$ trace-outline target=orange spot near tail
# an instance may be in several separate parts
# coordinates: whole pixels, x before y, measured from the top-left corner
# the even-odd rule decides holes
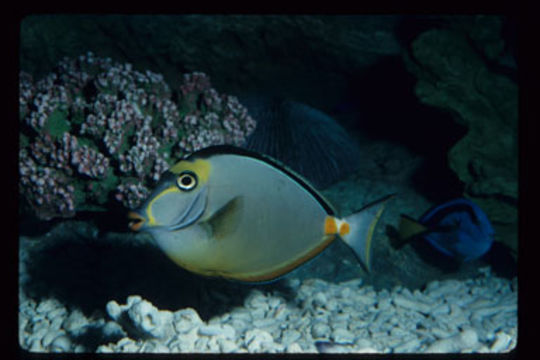
[[[344,236],[350,232],[350,227],[348,223],[344,222],[343,222],[340,227],[339,232],[340,236]]]
[[[338,229],[337,230],[337,225],[335,220],[336,219],[330,216],[327,216],[325,220],[325,234],[328,235],[332,234],[336,234]]]

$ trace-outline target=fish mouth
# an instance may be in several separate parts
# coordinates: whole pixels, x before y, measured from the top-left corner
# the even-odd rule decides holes
[[[146,219],[135,211],[130,211],[127,216],[130,221],[129,220],[128,227],[133,231],[139,231],[143,227],[146,222]]]
[[[168,231],[177,231],[187,227],[191,225],[200,219],[206,209],[207,199],[207,188],[203,187],[186,209],[171,223],[174,224],[167,227]]]

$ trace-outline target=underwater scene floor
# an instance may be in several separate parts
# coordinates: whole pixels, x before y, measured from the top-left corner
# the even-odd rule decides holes
[[[318,279],[309,279],[301,282],[294,278],[286,282],[297,295],[291,299],[279,291],[268,292],[255,289],[250,291],[242,304],[204,321],[198,311],[191,307],[174,310],[157,309],[151,302],[136,295],[130,296],[120,304],[112,300],[100,311],[88,316],[77,309],[71,309],[56,299],[50,298],[37,301],[22,297],[20,307],[20,326],[19,337],[22,348],[34,352],[147,352],[151,353],[188,352],[223,352],[354,353],[408,353],[507,352],[515,347],[517,339],[517,291],[516,282],[493,277],[486,268],[484,274],[468,281],[430,282],[424,291],[412,291],[400,286],[388,291],[375,291],[358,280],[334,284]],[[227,302],[227,294],[215,292],[209,295]]]
[[[401,249],[393,249],[384,241],[385,225],[395,224],[396,208],[416,216],[429,203],[423,198],[408,199],[407,192],[390,184],[373,186],[374,198],[350,200],[349,187],[345,181],[324,195],[341,205],[341,211],[350,212],[355,203],[367,203],[389,191],[398,191],[401,195],[389,203],[374,236],[372,272],[366,273],[345,245],[336,241],[319,256],[276,282],[259,285],[251,285],[194,275],[176,266],[146,237],[127,233],[102,233],[89,222],[77,221],[61,223],[42,236],[19,236],[19,343],[22,349],[31,352],[55,352],[240,353],[495,353],[511,351],[517,345],[517,311],[518,283],[516,274],[505,274],[488,263],[479,261],[461,265],[458,269],[441,269],[441,265],[427,262],[409,245]],[[349,181],[358,184],[359,180],[352,177]]]

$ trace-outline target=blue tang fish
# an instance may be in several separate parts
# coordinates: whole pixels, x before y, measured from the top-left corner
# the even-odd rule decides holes
[[[458,198],[432,208],[417,221],[402,215],[399,228],[400,238],[404,240],[419,237],[424,239],[440,252],[448,256],[464,261],[476,259],[487,253],[490,249],[494,240],[494,230],[487,216],[478,205],[465,198]]]

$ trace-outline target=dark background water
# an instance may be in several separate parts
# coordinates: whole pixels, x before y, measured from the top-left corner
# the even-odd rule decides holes
[[[20,68],[38,79],[51,71],[63,56],[75,57],[90,51],[99,57],[111,57],[114,61],[131,63],[138,70],[150,70],[162,74],[172,89],[176,89],[183,73],[197,71],[208,73],[217,91],[244,97],[256,95],[266,98],[276,97],[304,104],[328,114],[346,129],[351,138],[361,144],[384,141],[387,145],[374,152],[364,154],[366,158],[381,158],[380,163],[359,176],[376,179],[385,175],[388,168],[405,172],[411,166],[406,185],[430,203],[437,203],[463,194],[466,186],[449,166],[448,152],[470,130],[471,125],[458,121],[455,112],[422,103],[416,91],[418,76],[411,70],[418,62],[411,54],[412,43],[422,34],[431,30],[444,30],[463,35],[474,49],[474,59],[479,57],[491,72],[515,81],[517,70],[516,46],[517,38],[515,18],[505,16],[437,16],[431,15],[307,16],[203,15],[163,16],[123,15],[38,15],[25,17],[21,22],[20,55]],[[43,223],[26,216],[21,219],[21,234],[32,235],[43,233],[58,221]],[[119,232],[123,225],[110,216],[100,216],[101,228]],[[313,273],[333,260],[331,250],[324,261],[308,269]],[[410,274],[418,274],[423,267],[409,260]],[[400,160],[415,156],[421,159],[419,167]],[[386,268],[398,272],[402,263],[392,264],[387,260]],[[425,210],[418,205],[414,210],[418,215]],[[411,155],[396,156],[396,152],[404,154],[402,147]],[[425,282],[428,278],[416,280],[415,285]],[[393,214],[405,209],[396,207]],[[318,161],[316,157],[302,161]],[[337,269],[333,268],[326,273],[335,273]]]
[[[199,71],[207,73],[217,91],[242,96],[274,96],[303,103],[327,113],[342,124],[352,134],[358,134],[369,139],[385,140],[402,145],[424,158],[422,168],[414,178],[414,185],[433,201],[441,201],[462,193],[463,187],[446,162],[448,150],[467,132],[467,127],[456,122],[450,112],[421,104],[415,94],[416,77],[407,68],[405,59],[414,40],[427,30],[446,29],[470,34],[474,29],[483,26],[475,16],[395,15],[356,16],[352,15],[321,16],[189,15],[180,16],[108,15],[38,15],[25,17],[21,24],[20,68],[38,78],[50,72],[63,56],[75,57],[90,51],[100,57],[110,57],[115,61],[132,63],[136,69],[153,71],[164,75],[173,90],[184,72]],[[487,61],[492,70],[516,77],[516,23],[513,18],[501,16],[494,22],[487,21],[484,30],[487,34],[473,45],[481,46],[499,36],[504,42],[504,49],[498,57]]]

